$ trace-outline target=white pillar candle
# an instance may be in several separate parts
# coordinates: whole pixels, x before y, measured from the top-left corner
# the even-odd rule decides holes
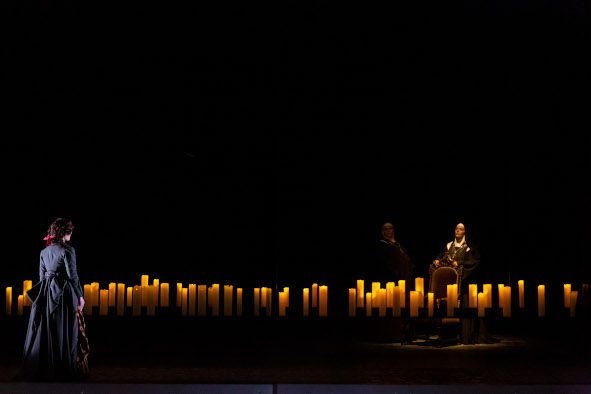
[[[160,306],[163,307],[169,307],[169,283],[161,283],[160,286]]]
[[[22,294],[20,294],[17,299],[17,314],[19,315],[23,315],[23,298],[24,298]]]
[[[356,306],[356,289],[354,288],[349,288],[349,304],[348,302],[349,308],[349,312],[348,316],[351,317],[355,317],[357,304]]]
[[[519,299],[519,307],[520,309],[524,309],[525,308],[524,297],[524,280],[519,280],[518,283],[518,289],[519,295],[518,293]]]
[[[253,308],[254,316],[259,316],[260,314],[259,308],[260,308],[261,289],[259,288],[255,288],[254,291],[254,303]]]
[[[232,316],[233,304],[233,285],[224,285],[224,316]]]
[[[99,315],[104,316],[108,315],[109,297],[109,291],[106,289],[101,289],[100,292],[100,304]]]
[[[283,290],[286,295],[285,298],[286,296],[286,305],[284,306],[289,307],[289,297],[290,299],[289,292],[289,287],[284,287]]]
[[[92,298],[91,293],[92,295],[92,290],[91,285],[87,284],[85,284],[83,289],[85,302],[83,310],[85,314],[90,315],[92,314]]]
[[[176,306],[180,308],[182,305],[182,292],[183,284],[178,282],[177,281],[176,300]]]
[[[99,305],[100,286],[98,282],[92,282],[91,284],[92,294],[91,307],[98,307]]]
[[[492,308],[492,284],[484,284],[483,287],[483,292],[486,296],[486,304],[485,308]]]
[[[214,297],[212,305],[212,316],[219,316],[220,304],[220,296],[219,298],[220,292],[220,285],[218,284],[213,284],[212,287],[213,288],[212,293],[213,297]]]
[[[321,286],[319,286],[319,316],[324,317],[326,317],[328,312],[328,287],[325,285]]]
[[[505,295],[504,290],[504,284],[498,284],[498,305],[499,309],[503,309],[504,305],[505,305],[504,296]]]
[[[279,292],[278,295],[279,299],[278,300],[278,316],[283,317],[287,314],[285,312],[286,304],[286,293],[284,292]]]
[[[266,308],[267,306],[267,297],[268,293],[267,291],[267,287],[262,287],[261,290],[261,300],[260,304],[262,308]]]
[[[381,317],[386,317],[387,299],[386,301],[387,292],[385,288],[380,288],[378,293],[379,305],[378,304],[379,310],[379,316]]]
[[[241,315],[242,317],[242,309],[243,311],[242,304],[242,297],[243,289],[241,288],[237,288],[236,293],[237,291],[236,298],[237,296],[237,301],[236,305],[237,305],[236,311],[236,315],[240,317]]]
[[[309,315],[309,309],[310,305],[309,298],[309,288],[304,288],[303,291],[303,316],[308,317]]]
[[[418,306],[421,308],[425,307],[424,306],[424,278],[420,277],[416,277],[418,278],[415,278],[415,291],[417,291],[418,302]]]
[[[312,289],[311,302],[312,303],[311,307],[313,308],[317,308],[318,306],[318,285],[317,283],[313,283],[312,285]]]
[[[503,299],[504,303],[503,312],[503,317],[510,317],[511,315],[511,287],[509,286],[505,286],[503,290],[504,290],[504,294]]]
[[[196,315],[197,303],[197,288],[196,284],[189,284],[188,287],[188,315],[190,316],[194,316]]]
[[[12,313],[12,287],[6,287],[6,315],[11,315]]]
[[[393,291],[395,287],[395,283],[393,282],[387,282],[386,285],[386,294],[387,308],[393,308]]]
[[[127,294],[126,305],[128,307],[132,307],[133,293],[133,287],[129,286],[126,290]]]
[[[479,304],[478,305],[477,292],[477,284],[469,284],[469,308],[476,308]]]
[[[399,280],[398,282],[400,305],[401,308],[405,308],[406,306],[406,295],[405,284],[405,280]]]
[[[140,284],[142,286],[148,286],[149,284],[149,275],[141,275],[141,279]]]
[[[108,285],[108,306],[111,307],[115,307],[116,305],[116,290],[117,290],[115,282],[110,282]]]
[[[432,292],[428,292],[428,317],[433,317],[434,315],[434,293]]]
[[[365,299],[366,309],[366,315],[367,317],[371,317],[372,315],[372,293],[367,291]]]
[[[538,285],[538,316],[540,317],[544,317],[545,315],[545,285]]]
[[[198,304],[197,308],[198,308],[197,312],[198,316],[206,316],[207,314],[207,285],[199,285],[197,286],[198,290]]]
[[[484,293],[478,293],[477,298],[478,317],[484,317],[485,315],[485,308],[487,304],[487,301]]]
[[[415,291],[410,291],[410,300],[409,298],[410,304],[410,317],[418,317],[418,311],[419,303],[418,298],[419,292]]]
[[[359,308],[363,308],[364,306],[364,280],[358,278],[357,283],[357,288],[356,292],[358,296],[357,303],[357,307]]]
[[[379,291],[381,287],[381,283],[379,282],[372,282],[372,301],[376,301],[377,300],[378,302],[373,302],[372,304],[375,309],[379,308],[379,295]]]
[[[564,284],[564,307],[566,308],[570,308],[571,294],[571,284]]]
[[[399,288],[398,286],[393,288],[392,293],[393,291],[393,306],[392,308],[393,312],[393,316],[398,317],[402,316],[401,315],[401,308],[400,301],[401,303],[400,290],[400,286]]]
[[[124,314],[125,302],[125,284],[123,283],[118,283],[117,286],[117,315],[119,316],[123,316]]]

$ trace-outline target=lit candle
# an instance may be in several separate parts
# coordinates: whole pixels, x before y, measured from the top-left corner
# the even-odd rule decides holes
[[[141,275],[141,288],[140,292],[141,304],[142,307],[147,307],[148,305],[149,295],[148,291],[149,281],[149,275]]]
[[[367,317],[371,317],[372,315],[372,294],[371,292],[367,292],[366,295],[365,304],[366,302],[366,315]]]
[[[141,280],[140,285],[143,286],[148,286],[149,284],[149,275],[141,275]]]
[[[266,310],[266,315],[269,316],[271,315],[272,311],[272,290],[271,288],[267,288],[267,301],[268,307]]]
[[[492,284],[484,284],[483,287],[483,292],[486,296],[486,304],[485,308],[492,308]]]
[[[135,285],[134,284],[133,291],[132,304],[133,308],[132,312],[133,316],[140,316],[141,314],[141,286]]]
[[[538,285],[538,316],[540,317],[544,317],[545,315],[545,285]]]
[[[198,311],[197,310],[198,316],[206,316],[207,312],[207,285],[199,285],[197,286],[198,292],[198,307],[197,305]]]
[[[309,316],[309,288],[304,288],[303,291],[303,314],[305,317]]]
[[[524,280],[519,280],[518,283],[519,301],[519,308],[523,309],[525,308],[524,299]]]
[[[401,311],[400,298],[401,300],[400,293],[400,288],[398,287],[394,287],[392,291],[393,293],[393,306],[392,308],[393,312],[393,316],[397,317],[401,316]]]
[[[406,301],[405,280],[399,280],[398,283],[399,292],[400,306],[401,308],[405,308],[406,306]]]
[[[349,288],[349,317],[353,317],[355,316],[356,306],[356,289],[354,288]]]
[[[387,308],[393,308],[393,292],[395,287],[395,283],[393,282],[387,282],[386,285],[386,294]]]
[[[98,307],[99,305],[100,286],[98,282],[92,282],[91,285],[92,293],[91,308],[94,307]]]
[[[23,315],[23,295],[19,295],[17,299],[17,314],[19,315]]]
[[[319,286],[319,316],[324,317],[328,316],[327,315],[328,309],[327,301],[328,303],[328,289],[326,285],[322,285],[324,286]]]
[[[289,307],[289,287],[284,287],[284,289],[283,290],[286,295],[285,298],[286,296],[286,305],[284,306]]]
[[[267,295],[268,297],[267,287],[262,287],[261,290],[261,308],[267,308]]]
[[[181,315],[183,316],[187,316],[188,314],[188,288],[183,287],[181,290]]]
[[[318,285],[317,283],[313,283],[312,286],[312,297],[311,295],[312,308],[317,308],[318,306]]]
[[[104,316],[108,315],[109,297],[109,291],[106,289],[101,289],[100,292],[100,304],[99,315]]]
[[[478,304],[477,294],[477,284],[469,284],[469,308],[476,308]]]
[[[424,278],[420,277],[416,277],[418,278],[415,278],[415,291],[417,291],[418,302],[418,306],[422,308],[424,307]]]
[[[373,302],[373,308],[379,308],[379,295],[379,291],[381,287],[381,283],[379,282],[372,282],[372,300],[375,301],[377,300],[378,302]]]
[[[418,297],[419,293],[416,291],[410,291],[410,316],[413,317],[418,317],[418,310],[419,304]]]
[[[90,315],[92,314],[92,307],[91,309],[92,302],[92,298],[91,293],[92,295],[92,290],[91,285],[87,284],[85,284],[83,288],[84,294],[85,304],[83,310],[85,314]]]
[[[260,312],[259,312],[261,293],[261,289],[259,288],[255,288],[254,291],[254,316],[259,316]]]
[[[26,294],[32,287],[32,280],[24,280],[23,283],[23,306],[32,306],[32,304],[28,297],[27,298]]]
[[[224,316],[232,316],[233,302],[233,285],[224,285]]]
[[[237,310],[236,312],[237,316],[242,316],[242,297],[243,289],[241,288],[237,288]]]
[[[498,284],[498,296],[499,300],[498,301],[498,305],[499,309],[503,309],[505,304],[504,297],[504,284]]]
[[[132,307],[133,291],[133,287],[129,286],[131,287],[127,287],[127,295],[126,306],[128,307]]]
[[[454,311],[453,292],[453,285],[449,284],[448,284],[446,289],[447,293],[446,294],[447,316],[453,316]]]
[[[197,301],[197,289],[196,284],[189,284],[188,291],[188,315],[190,316],[194,316],[196,315]]]
[[[11,315],[12,313],[12,287],[6,287],[6,313],[7,315]]]
[[[218,284],[212,284],[213,289],[212,292],[213,297],[212,310],[212,316],[219,316],[220,304],[220,296],[219,298],[220,292],[220,285]]]
[[[571,292],[571,284],[564,284],[564,307],[566,308],[570,308]]]
[[[503,299],[504,303],[503,312],[503,317],[510,317],[511,315],[511,287],[509,286],[505,286],[503,290],[504,290],[504,294]]]
[[[478,293],[477,298],[478,317],[484,317],[485,315],[485,308],[487,304],[487,302],[486,297],[484,293]]]
[[[571,295],[570,304],[569,309],[570,307],[570,317],[575,317],[576,310],[576,306],[578,294],[578,291],[571,291]]]
[[[386,301],[387,292],[385,288],[380,288],[379,291],[378,295],[379,299],[379,316],[381,317],[386,317],[387,300]]]
[[[117,314],[118,316],[122,316],[124,315],[125,299],[125,284],[123,283],[118,283],[117,286]]]
[[[169,283],[161,283],[160,286],[160,303],[161,307],[169,307]]]
[[[280,292],[278,293],[279,297],[278,310],[278,314],[280,317],[284,317],[286,315],[285,311],[286,303],[286,293],[284,292]]]
[[[363,308],[364,306],[364,280],[358,278],[357,283],[357,290],[356,292],[358,296],[357,303],[357,307],[359,308]]]
[[[110,282],[108,286],[108,306],[111,307],[115,307],[116,305],[116,283],[112,282]]]
[[[428,292],[428,317],[433,317],[434,315],[434,293],[432,292]]]
[[[183,284],[177,282],[176,301],[176,305],[177,307],[181,307],[182,303],[182,292]]]

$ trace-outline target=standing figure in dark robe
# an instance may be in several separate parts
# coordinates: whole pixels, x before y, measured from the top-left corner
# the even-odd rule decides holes
[[[382,236],[377,245],[376,268],[370,275],[370,280],[382,282],[396,281],[402,279],[409,283],[412,278],[412,274],[413,266],[410,258],[407,252],[400,242],[395,239],[394,234],[394,227],[392,223],[387,222],[382,225]]]
[[[69,220],[59,217],[51,225],[45,238],[47,246],[40,252],[39,281],[26,293],[32,304],[23,352],[22,368],[16,378],[23,380],[61,381],[84,377],[88,349],[84,332],[79,330],[84,327],[82,312],[85,302],[77,271],[75,250],[69,243],[74,225]]]

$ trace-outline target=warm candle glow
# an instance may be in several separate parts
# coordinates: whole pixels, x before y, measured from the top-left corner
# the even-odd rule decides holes
[[[571,284],[564,284],[564,307],[566,308],[570,308],[571,294]]]
[[[469,284],[469,308],[476,308],[479,304],[478,305],[477,293],[478,295],[477,288],[477,284]]]
[[[147,285],[149,286],[144,287],[145,293],[142,294],[147,297],[147,316],[155,316],[155,312],[157,301],[157,295],[156,291],[157,289],[156,287],[152,285]]]
[[[492,308],[492,284],[484,284],[483,287],[483,292],[486,296],[486,304],[485,308]]]
[[[504,284],[498,284],[498,305],[499,309],[503,309],[505,304],[504,297],[505,294],[503,288],[504,290]]]
[[[111,307],[115,307],[116,305],[116,298],[117,286],[115,282],[110,282],[108,286],[108,306]]]
[[[313,283],[312,286],[312,294],[311,296],[312,308],[314,308],[318,307],[318,285],[317,283]]]
[[[410,304],[410,317],[418,317],[418,312],[419,302],[418,300],[419,292],[415,291],[410,291],[410,300],[409,298]]]
[[[260,306],[261,290],[260,288],[255,288],[254,291],[254,301],[253,310],[254,316],[259,316],[260,312],[259,310]]]
[[[520,309],[524,309],[525,308],[524,297],[524,280],[519,280],[518,283],[519,301],[519,307]]]
[[[511,315],[511,287],[506,285],[503,289],[504,293],[503,298],[504,303],[503,310],[503,317],[510,317]]]
[[[424,306],[424,278],[420,277],[416,277],[418,278],[415,278],[415,291],[417,291],[418,302],[418,306],[421,308],[425,307]]]
[[[378,295],[379,305],[378,304],[379,310],[379,315],[380,317],[384,317],[386,316],[386,312],[387,304],[386,297],[387,293],[385,288],[380,288],[379,291]]]
[[[197,308],[198,308],[197,312],[198,316],[206,316],[207,314],[207,285],[199,285],[197,286],[198,292],[198,304]]]
[[[92,307],[91,309],[92,301],[92,295],[91,297],[92,292],[91,285],[87,284],[84,284],[83,289],[83,291],[85,302],[84,306],[83,311],[85,314],[90,315],[92,314]]]
[[[371,317],[372,315],[372,293],[367,291],[365,300],[366,308],[366,316]]]
[[[453,295],[453,285],[449,284],[448,283],[446,290],[447,291],[446,296],[446,304],[447,308],[446,312],[448,317],[453,315],[454,310]]]
[[[278,294],[279,298],[278,303],[278,314],[281,318],[282,317],[286,316],[286,309],[285,311],[287,301],[286,300],[286,295],[288,295],[284,292],[279,292]]]
[[[188,298],[188,290],[190,289],[182,287],[181,292],[181,315],[183,316],[187,316],[188,314],[189,299]]]
[[[6,287],[6,313],[7,315],[11,315],[12,313],[12,287]]]
[[[267,295],[268,297],[267,287],[262,287],[260,291],[261,296],[261,300],[260,302],[261,308],[267,308]]]
[[[233,285],[224,285],[224,316],[232,316],[233,306]]]
[[[176,305],[177,307],[181,307],[182,303],[182,292],[183,284],[177,282],[176,299]]]
[[[237,308],[236,312],[237,316],[242,316],[242,310],[243,312],[242,303],[242,297],[243,289],[241,288],[237,288]]]
[[[133,291],[133,287],[129,286],[126,291],[127,291],[127,295],[126,304],[127,307],[132,307]]]
[[[17,301],[17,314],[19,315],[23,315],[23,298],[24,298],[22,294],[18,296]]]
[[[99,307],[100,305],[99,311],[99,315],[104,316],[108,315],[109,297],[109,291],[106,289],[101,289],[100,292],[100,302]]]
[[[398,317],[402,316],[401,315],[401,308],[400,301],[401,303],[400,291],[400,287],[394,287],[392,291],[393,295],[393,305],[392,309],[393,313],[393,316]]]
[[[393,308],[393,301],[394,297],[393,292],[394,292],[395,284],[394,282],[387,282],[386,285],[386,294],[387,308]]]
[[[220,285],[218,284],[212,284],[212,289],[213,287],[212,293],[213,297],[212,306],[212,316],[219,316],[220,304]]]
[[[432,292],[428,292],[428,317],[433,317],[434,315],[434,293]]]
[[[133,291],[132,302],[133,310],[132,312],[133,316],[140,316],[141,314],[141,286],[136,285],[133,287]]]
[[[487,304],[487,302],[486,297],[484,293],[478,293],[477,298],[478,317],[485,317],[485,308]]]
[[[267,288],[267,303],[268,307],[266,309],[266,314],[267,316],[271,316],[272,312],[272,290],[271,288]]]
[[[189,284],[188,287],[188,315],[191,316],[196,316],[197,304],[197,285],[195,284]]]
[[[364,306],[364,280],[358,279],[357,282],[357,288],[356,292],[358,296],[357,303],[357,307],[359,308],[363,308]]]
[[[303,314],[305,317],[309,316],[309,290],[311,289],[307,288],[304,288],[303,291]]]
[[[98,307],[99,305],[100,286],[98,282],[92,282],[91,285],[91,297],[92,295],[91,303],[91,307]]]
[[[349,288],[349,304],[348,302],[349,308],[349,312],[348,316],[350,317],[354,317],[356,313],[356,306],[357,308],[356,301],[357,296],[356,293],[356,289],[354,288]]]
[[[119,316],[123,316],[124,314],[125,302],[125,284],[123,283],[118,283],[117,286],[117,315]]]
[[[545,315],[545,285],[538,285],[538,316],[540,317],[544,317]]]
[[[570,304],[569,309],[570,307],[570,317],[575,317],[577,300],[578,296],[578,291],[571,291],[570,296],[571,294]]]
[[[23,283],[23,306],[32,306],[32,304],[28,297],[27,298],[26,294],[32,287],[32,280],[24,280]]]
[[[372,282],[372,302],[373,308],[379,308],[379,292],[381,285],[381,283],[379,282]]]
[[[141,275],[141,280],[140,285],[143,286],[148,286],[149,284],[149,275]]]
[[[324,317],[326,317],[328,312],[328,287],[325,285],[321,286],[319,286],[319,316]]]
[[[405,284],[405,280],[400,280],[398,281],[399,295],[400,296],[399,299],[401,309],[406,307],[406,295]]]
[[[160,286],[160,306],[163,307],[169,307],[169,283],[161,283]]]
[[[284,306],[289,307],[289,287],[284,287],[283,290],[286,295],[285,298],[286,296],[286,305]]]

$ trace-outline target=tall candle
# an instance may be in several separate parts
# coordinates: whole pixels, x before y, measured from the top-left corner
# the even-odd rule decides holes
[[[194,316],[196,315],[197,303],[197,288],[196,284],[189,284],[188,291],[188,315],[190,316]]]
[[[498,284],[498,305],[499,309],[503,309],[505,304],[504,297],[505,294],[503,288],[504,290],[504,284]]]
[[[133,293],[133,287],[129,286],[126,291],[127,291],[127,295],[126,306],[128,307],[132,307]]]
[[[387,305],[386,303],[387,308],[393,308],[393,292],[395,287],[395,283],[393,282],[387,282],[386,285],[386,297]]]
[[[279,298],[278,303],[278,314],[280,317],[284,317],[286,314],[285,307],[286,309],[286,293],[284,292],[279,292],[278,294]]]
[[[545,285],[538,285],[538,316],[540,317],[544,317],[545,315]]]
[[[160,286],[160,306],[163,307],[169,307],[169,283],[161,283]]]
[[[372,282],[372,299],[373,301],[378,300],[378,302],[373,302],[373,308],[379,308],[379,292],[381,285],[381,283],[379,282]]]
[[[99,315],[104,316],[108,315],[109,297],[109,291],[106,289],[101,289],[100,292],[100,304]]]
[[[478,293],[477,298],[478,317],[484,317],[485,315],[485,308],[487,304],[487,301],[484,293]]]
[[[259,288],[255,288],[254,291],[254,304],[253,306],[254,316],[259,316],[260,312],[259,312],[261,293],[261,289]]]
[[[92,295],[92,290],[91,285],[87,284],[84,284],[83,289],[85,302],[83,310],[85,314],[90,315],[92,312],[92,298],[91,293]]]
[[[432,292],[428,292],[428,317],[433,317],[434,315],[434,293]]]
[[[23,306],[32,306],[32,304],[28,297],[27,298],[26,294],[32,287],[32,280],[24,280],[23,283]]]
[[[312,286],[312,294],[311,296],[312,308],[314,308],[318,307],[318,285],[317,283],[313,283]]]
[[[219,299],[220,289],[219,290],[220,285],[218,284],[212,284],[213,289],[212,294],[214,298],[213,300],[212,309],[212,316],[219,316],[220,304],[220,297]]]
[[[224,316],[232,316],[233,304],[233,285],[224,285]]]
[[[354,288],[349,288],[349,313],[349,317],[355,317],[357,304],[356,306],[356,297],[357,299],[356,293],[356,289]]]
[[[448,284],[446,289],[447,293],[446,294],[447,316],[453,316],[454,311],[453,292],[453,286],[454,285]]]
[[[366,308],[366,316],[371,317],[372,315],[372,293],[367,291],[365,300]]]
[[[261,297],[261,303],[260,301],[261,308],[267,308],[267,295],[268,297],[267,287],[262,287],[260,291]]]
[[[393,293],[393,306],[392,308],[393,312],[393,316],[397,317],[401,316],[401,308],[400,301],[401,303],[400,291],[400,287],[394,287],[392,291]]]
[[[98,282],[92,282],[91,284],[92,294],[91,307],[98,307],[99,305],[100,286]]]
[[[477,284],[469,284],[469,308],[476,308],[479,304],[478,305],[477,292]]]
[[[379,316],[381,317],[385,317],[386,315],[387,301],[386,299],[387,293],[386,289],[380,287],[378,295],[379,303]]]
[[[237,306],[236,311],[236,315],[240,317],[241,315],[242,317],[242,297],[243,289],[241,288],[237,288],[236,293],[237,302],[236,304]]]
[[[321,286],[319,286],[319,316],[324,317],[326,317],[328,312],[328,287],[325,285]]]
[[[399,292],[400,306],[401,308],[405,308],[406,306],[406,301],[405,280],[399,280],[398,282]]]
[[[511,287],[509,286],[505,286],[503,290],[504,290],[503,301],[504,301],[503,312],[503,317],[510,317],[511,315]]]
[[[7,315],[11,315],[12,313],[12,287],[6,287],[6,313]]]
[[[518,283],[519,301],[519,307],[520,309],[524,309],[525,308],[524,299],[524,280],[519,280]]]
[[[133,306],[132,312],[133,316],[140,316],[141,314],[141,286],[136,285],[133,287],[132,308]]]
[[[181,307],[182,303],[182,292],[183,284],[178,282],[177,282],[176,301],[176,305],[177,307]]]
[[[304,288],[303,291],[303,316],[307,317],[308,315],[309,317],[309,288]]]
[[[197,286],[198,292],[198,304],[197,308],[198,308],[197,312],[198,316],[206,316],[207,314],[207,285],[199,285]]]
[[[418,278],[415,278],[415,291],[417,291],[418,302],[418,306],[421,308],[425,307],[424,306],[424,278],[420,277],[416,277]]]
[[[566,308],[570,308],[571,294],[571,284],[564,284],[564,307]]]
[[[117,291],[115,282],[110,282],[108,286],[108,306],[111,307],[115,307],[116,305],[116,293]]]
[[[289,297],[290,299],[289,292],[289,287],[284,287],[283,290],[286,295],[285,298],[286,296],[286,305],[284,306],[289,307]]]
[[[419,292],[415,291],[410,291],[410,316],[413,317],[418,317],[418,311],[419,303],[418,298]]]
[[[577,300],[578,295],[578,291],[571,291],[571,295],[570,304],[569,309],[570,307],[570,317],[575,317]]]
[[[189,308],[188,303],[189,305],[188,292],[188,288],[183,287],[181,290],[181,315],[183,316],[187,316],[188,314]]]
[[[492,308],[492,284],[484,284],[483,287],[483,292],[486,296],[486,308]]]
[[[269,286],[269,288],[267,288],[267,304],[268,306],[266,310],[266,315],[269,316],[271,315],[272,311],[272,290]]]
[[[23,315],[23,298],[24,298],[22,294],[18,296],[17,301],[17,314],[19,315]]]
[[[357,302],[357,307],[359,308],[363,308],[364,306],[364,280],[358,279],[357,282],[357,290],[356,292],[358,297]]]
[[[118,283],[117,286],[117,314],[118,316],[122,316],[124,315],[125,299],[125,284],[123,283]]]

